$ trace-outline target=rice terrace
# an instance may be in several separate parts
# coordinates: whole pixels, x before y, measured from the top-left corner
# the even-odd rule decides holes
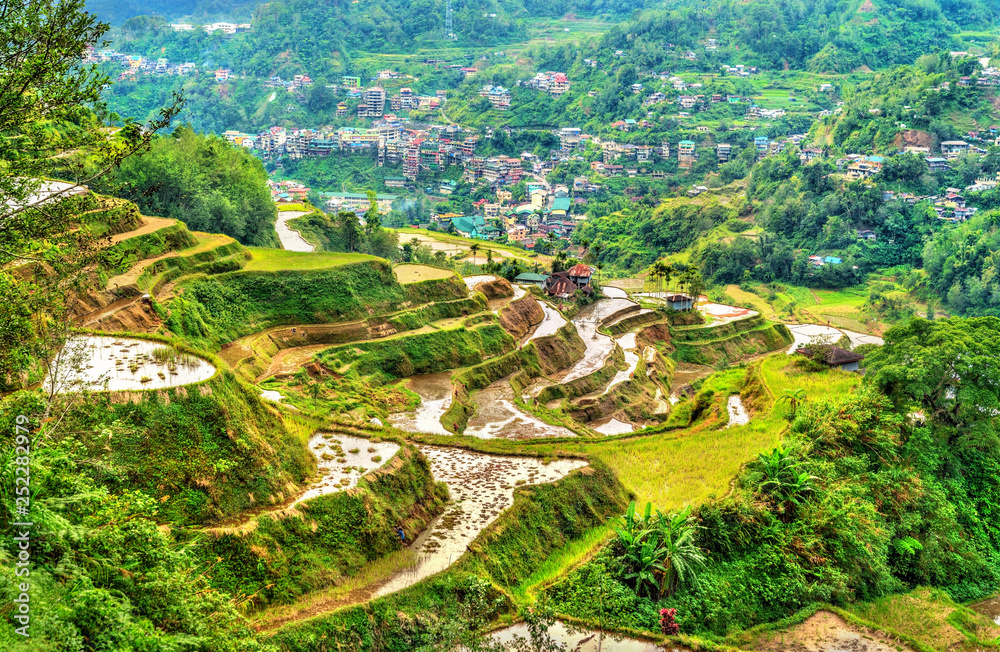
[[[0,650],[7,652],[975,652],[1000,649],[1000,37],[996,4],[980,0],[845,0],[835,3],[620,0],[396,0],[341,2],[226,0],[0,0],[0,553]]]

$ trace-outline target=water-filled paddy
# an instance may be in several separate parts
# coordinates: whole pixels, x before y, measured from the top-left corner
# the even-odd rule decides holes
[[[586,466],[585,461],[563,459],[544,464],[536,458],[485,455],[464,450],[423,446],[419,449],[430,459],[435,480],[443,481],[449,486],[452,502],[443,514],[436,519],[412,545],[417,555],[417,563],[413,568],[396,575],[379,589],[377,596],[389,594],[407,587],[450,566],[465,552],[467,546],[506,509],[512,505],[515,488],[525,484],[541,484],[556,481],[576,469]]]
[[[296,499],[292,505],[323,495],[345,490],[357,486],[359,479],[367,473],[382,466],[399,451],[399,445],[392,442],[374,442],[370,440],[346,435],[336,435],[320,432],[310,439],[309,448],[316,458],[321,478]]]
[[[168,345],[158,342],[107,336],[83,335],[69,339],[61,353],[54,375],[46,380],[47,385],[54,381],[58,392],[90,390],[133,390],[170,388],[203,381],[215,375],[215,367],[203,359],[177,351]]]

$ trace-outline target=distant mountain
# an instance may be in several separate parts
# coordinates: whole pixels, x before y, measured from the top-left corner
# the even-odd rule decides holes
[[[182,18],[207,19],[248,19],[257,6],[267,4],[268,10],[282,13],[287,10],[300,13],[304,22],[310,22],[313,15],[323,16],[331,13],[341,16],[352,16],[377,23],[388,17],[401,23],[411,22],[421,24],[428,20],[435,21],[435,25],[444,25],[445,0],[361,0],[357,3],[350,0],[289,0],[265,3],[253,0],[87,0],[86,9],[116,27],[131,18],[144,15],[164,17],[171,20]],[[561,16],[567,13],[578,13],[590,15],[627,15],[650,6],[663,4],[657,0],[516,0],[510,1],[452,0],[456,23],[463,14],[480,12],[488,14],[484,18],[493,18],[492,14],[519,17]]]
[[[246,19],[250,17],[253,7],[258,4],[258,0],[87,0],[85,4],[86,10],[114,27],[131,18],[142,15],[159,16],[172,20],[190,17],[204,19]]]

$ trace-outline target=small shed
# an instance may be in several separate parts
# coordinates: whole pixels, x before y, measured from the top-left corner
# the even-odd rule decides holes
[[[545,287],[549,278],[549,276],[545,274],[529,273],[522,273],[515,277],[514,282],[518,284],[529,285],[534,285],[541,288]]]
[[[679,293],[667,295],[664,299],[668,308],[674,310],[692,310],[694,307],[694,299],[688,295]]]
[[[864,355],[834,346],[832,346],[827,349],[823,360],[820,360],[831,367],[836,367],[845,371],[858,371],[860,361],[864,359]],[[808,357],[813,358],[816,353],[810,348],[800,348],[796,352]]]

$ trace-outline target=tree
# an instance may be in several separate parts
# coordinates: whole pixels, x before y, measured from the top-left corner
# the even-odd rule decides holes
[[[77,195],[130,157],[147,149],[155,133],[167,125],[179,108],[179,98],[145,126],[127,119],[113,136],[102,130],[99,117],[106,114],[101,91],[111,81],[94,66],[80,65],[87,45],[100,43],[108,27],[83,10],[84,0],[0,0],[0,134],[0,168],[0,270],[0,290],[4,299],[0,308],[0,386],[16,386],[22,373],[64,341],[76,295],[87,290],[83,270],[98,263],[109,244],[108,238],[95,235],[88,224],[105,219],[112,223],[125,217],[108,205],[102,212],[96,198]],[[41,179],[55,176],[68,182],[59,186]],[[12,265],[21,267],[17,276],[11,273]],[[34,269],[46,273],[24,274]]]
[[[332,90],[327,88],[328,82],[325,78],[318,78],[312,85],[309,91],[307,105],[311,111],[318,112],[325,112],[330,110],[336,103],[336,98]]]
[[[309,393],[313,400],[313,406],[316,410],[318,398],[321,392],[322,387],[320,383],[316,381],[313,381],[308,384],[308,389]]]
[[[364,213],[365,227],[365,233],[369,238],[381,229],[381,218],[378,207],[376,193],[369,189],[366,194],[369,201],[369,209]]]
[[[472,243],[470,246],[470,250],[473,256],[473,264],[476,265],[476,255],[480,248],[480,245],[477,243]]]
[[[636,505],[633,500],[615,530],[619,547],[623,551],[624,575],[627,580],[631,580],[638,594],[648,593],[657,599],[665,595],[670,596],[684,583],[697,584],[697,571],[704,566],[705,557],[693,542],[696,526],[689,507],[679,512],[664,514],[658,510],[653,515],[651,503],[647,503],[642,517],[636,516]]]
[[[779,403],[784,401],[788,402],[790,411],[790,416],[794,417],[797,412],[799,406],[805,399],[806,394],[805,390],[801,388],[795,389],[786,389],[776,402]]]
[[[339,228],[344,242],[348,251],[353,252],[357,251],[362,239],[363,234],[361,226],[357,216],[353,211],[341,211],[338,215]]]
[[[997,353],[1000,349],[1000,317],[982,317],[963,319],[953,318],[930,321],[916,317],[905,324],[892,327],[884,334],[884,345],[865,358],[868,368],[864,381],[887,395],[902,410],[922,409],[928,418],[950,429],[951,438],[966,440],[978,445],[998,441],[996,414],[1000,413],[1000,366]]]

